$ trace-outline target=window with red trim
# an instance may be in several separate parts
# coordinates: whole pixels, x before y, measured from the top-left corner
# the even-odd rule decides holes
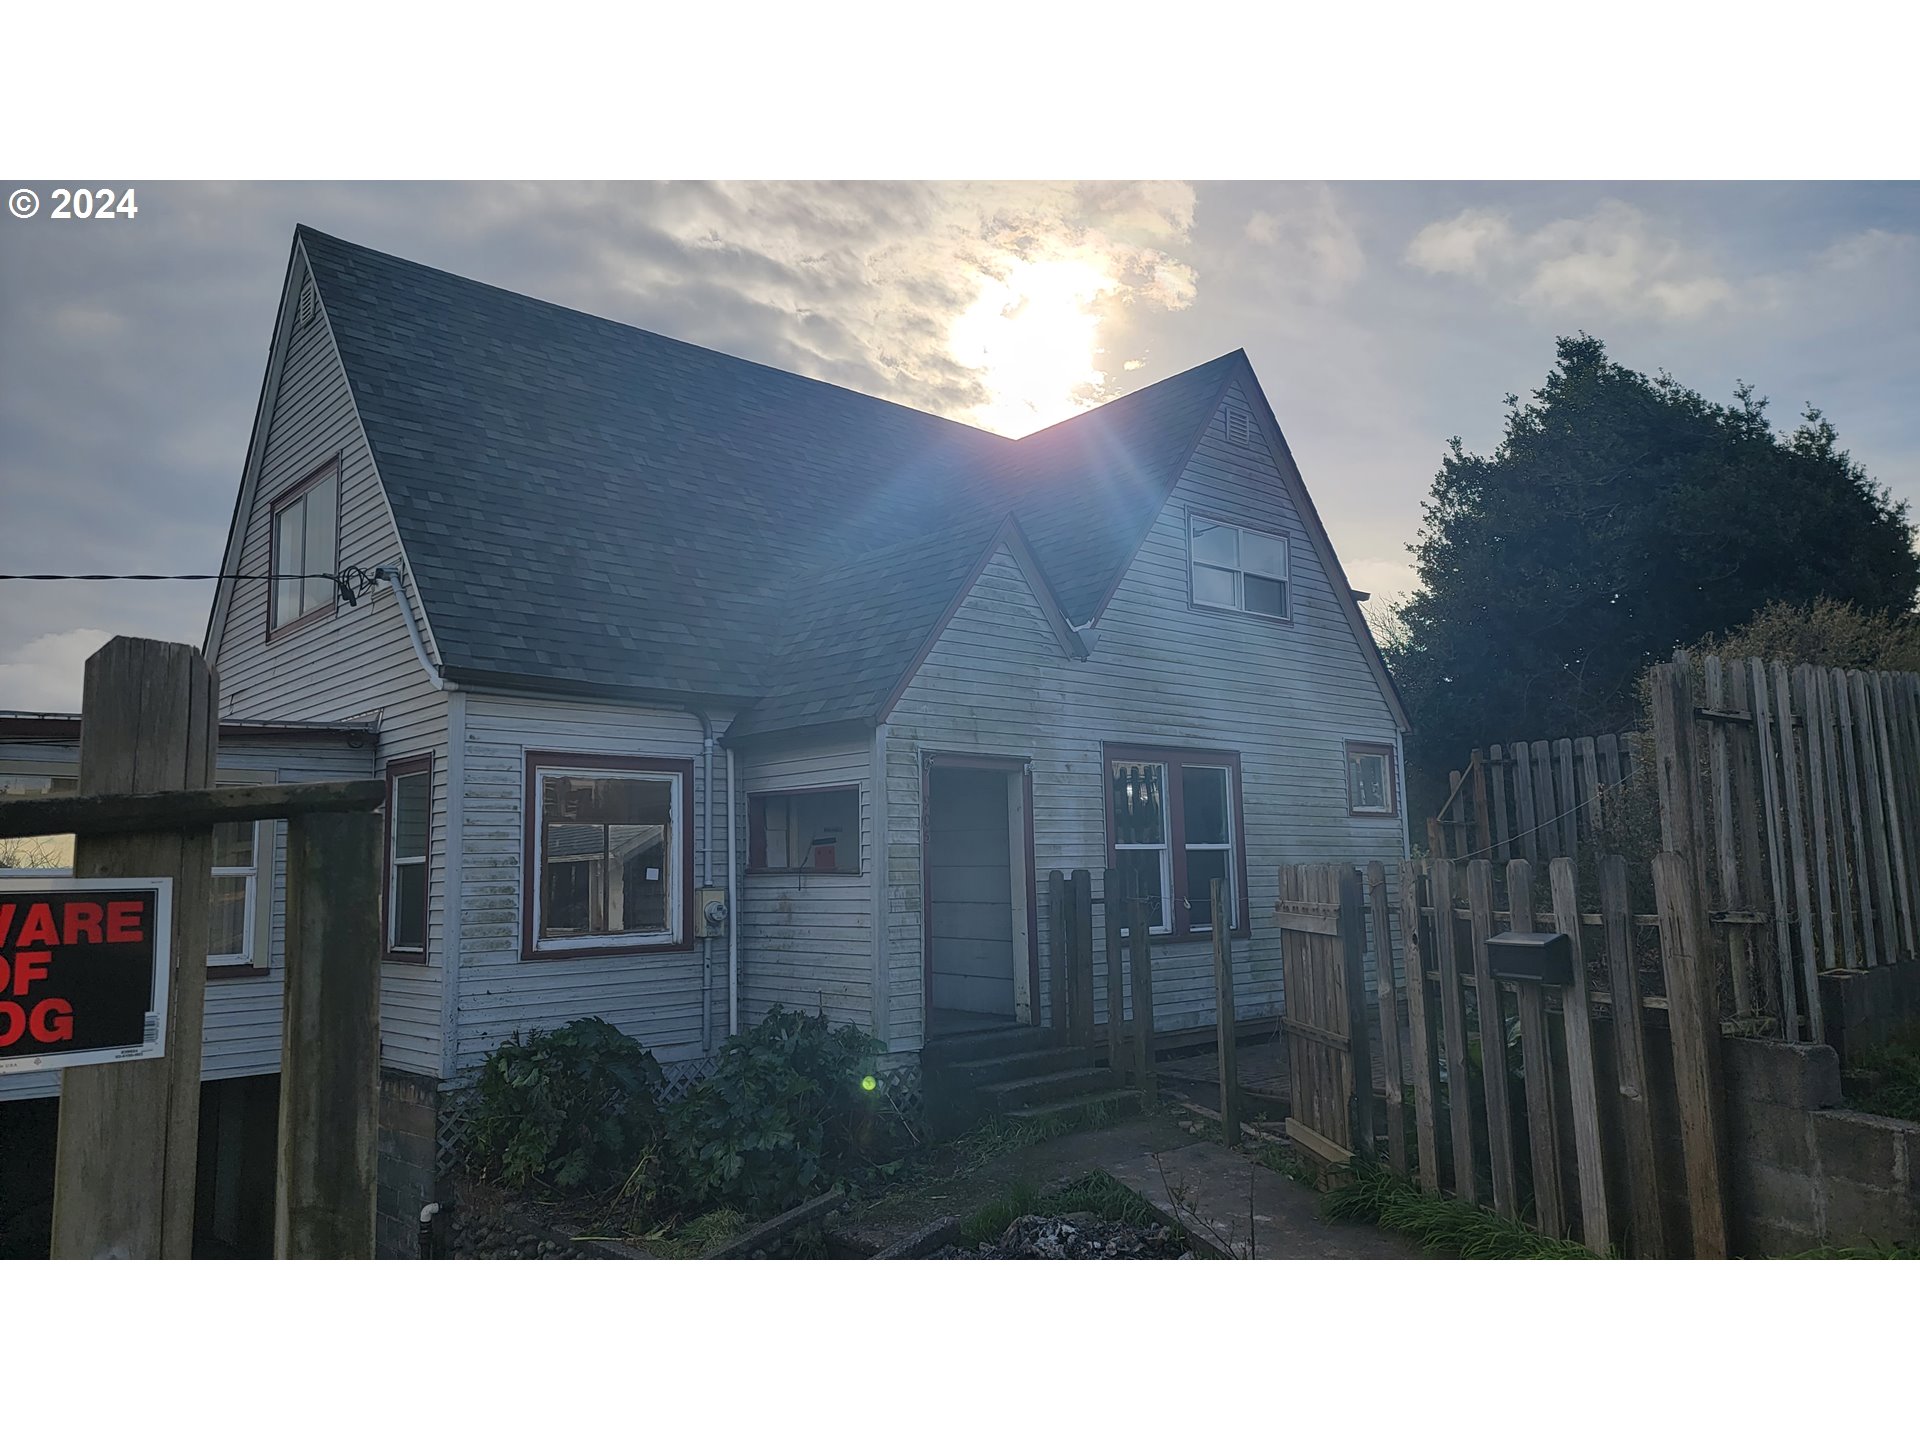
[[[860,874],[859,788],[855,786],[803,790],[749,794],[749,872]]]
[[[1204,935],[1212,932],[1211,881],[1225,882],[1229,929],[1244,934],[1247,925],[1245,851],[1240,796],[1240,766],[1238,753],[1111,745],[1104,747],[1110,864],[1120,872],[1123,893],[1138,893],[1147,900],[1153,933],[1173,936]]]
[[[339,464],[332,460],[272,504],[270,515],[270,542],[269,633],[335,613],[338,587],[327,576],[336,571],[339,488]]]

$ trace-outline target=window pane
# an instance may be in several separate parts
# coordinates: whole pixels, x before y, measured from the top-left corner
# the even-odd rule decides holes
[[[1377,753],[1360,753],[1352,756],[1350,766],[1350,804],[1353,809],[1387,809],[1386,768],[1385,758]]]
[[[1162,889],[1161,850],[1123,850],[1116,853],[1116,867],[1120,873],[1121,900],[1136,893],[1144,894],[1149,899],[1149,928],[1160,928],[1165,926],[1165,909]],[[1122,924],[1127,924],[1129,912],[1122,909]]]
[[[1285,580],[1287,574],[1287,554],[1285,540],[1252,532],[1241,532],[1241,568],[1249,573]]]
[[[1286,616],[1285,584],[1281,582],[1249,574],[1244,577],[1245,609],[1251,613],[1280,617]]]
[[[1236,589],[1237,577],[1234,572],[1196,564],[1193,568],[1193,599],[1197,604],[1233,607],[1237,606]]]
[[[857,872],[859,867],[858,796],[857,791],[828,791],[793,796],[791,800],[793,863],[800,869]]]
[[[273,557],[275,580],[273,584],[273,624],[286,624],[301,614],[302,582],[294,577],[303,571],[305,499],[282,508],[275,517],[275,539]]]
[[[246,929],[246,900],[250,879],[245,876],[214,876],[211,882],[212,888],[208,950],[209,958],[244,956],[248,951]]]
[[[307,494],[303,502],[306,512],[305,541],[300,569],[309,576],[333,571],[337,509],[337,473],[315,485]],[[302,613],[327,606],[333,592],[333,585],[329,580],[309,578],[303,582]]]
[[[541,935],[546,936],[569,936],[589,933],[591,913],[592,872],[598,867],[585,861],[556,859],[549,862],[544,868],[541,904]],[[593,832],[597,843],[602,833],[596,828]],[[554,836],[549,830],[549,843]]]
[[[783,796],[773,796],[765,799],[763,816],[765,865],[771,869],[784,869],[790,866],[788,843],[790,824],[788,798]]]
[[[416,863],[395,867],[394,877],[392,925],[393,929],[392,943],[396,949],[424,949],[426,937],[427,890],[428,872],[425,864]]]
[[[666,833],[662,826],[608,826],[608,831],[612,860],[604,926],[607,933],[656,932],[666,929],[667,891],[665,864]]]
[[[394,859],[424,857],[427,852],[430,821],[430,773],[422,771],[407,773],[397,777],[394,783],[394,815],[389,818],[394,831]]]
[[[55,835],[0,839],[0,870],[48,870],[71,869],[73,861],[73,835]],[[77,780],[69,776],[31,776],[0,774],[0,804],[11,798],[71,794],[77,790]]]
[[[1116,845],[1161,844],[1165,843],[1164,786],[1164,767],[1158,764],[1114,762],[1112,769],[1112,802],[1114,821],[1114,840]]]
[[[217,868],[250,868],[253,864],[255,823],[250,821],[218,823],[213,829],[212,842],[212,867]]]
[[[1225,883],[1228,908],[1231,915],[1233,899],[1228,866],[1230,851],[1223,849],[1189,849],[1186,854],[1187,872],[1187,892],[1190,903],[1188,912],[1190,928],[1210,928],[1212,924],[1211,881],[1218,879]]]
[[[1228,844],[1228,771],[1221,767],[1183,766],[1182,771],[1184,839],[1187,844]]]
[[[1195,564],[1209,564],[1232,569],[1239,566],[1238,531],[1236,527],[1220,524],[1196,517],[1192,521],[1191,535],[1192,559]]]

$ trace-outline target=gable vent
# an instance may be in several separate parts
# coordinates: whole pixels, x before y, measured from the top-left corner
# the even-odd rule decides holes
[[[303,284],[298,301],[298,326],[304,328],[311,324],[317,312],[317,296],[313,282],[309,279]]]
[[[1251,447],[1253,443],[1253,432],[1250,414],[1246,411],[1228,405],[1224,410],[1224,421],[1226,437],[1229,443],[1240,446]]]

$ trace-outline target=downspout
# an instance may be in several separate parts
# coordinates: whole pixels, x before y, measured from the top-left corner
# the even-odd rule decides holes
[[[735,836],[735,788],[733,750],[729,747],[726,752],[726,778],[727,904],[728,986],[729,1036],[737,1035],[739,1027],[738,998],[739,982],[738,925],[738,906],[736,885],[737,847]]]
[[[704,843],[700,846],[698,887],[704,889],[711,885],[713,867],[711,857],[714,824],[713,784],[714,772],[714,730],[711,717],[706,710],[689,706],[689,711],[699,719],[702,729],[702,771]],[[705,932],[701,939],[702,983],[702,1049],[705,1054],[712,1054],[712,936]],[[696,917],[688,917],[689,923],[693,923]]]
[[[399,565],[385,565],[375,569],[373,574],[376,579],[384,582],[394,594],[414,653],[429,682],[437,692],[453,688],[430,659],[409,598],[403,586],[403,573]]]

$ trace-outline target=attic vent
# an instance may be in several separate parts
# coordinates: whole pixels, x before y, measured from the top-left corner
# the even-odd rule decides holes
[[[317,310],[317,298],[315,288],[310,279],[303,284],[298,301],[298,326],[304,328],[312,323]]]
[[[1246,411],[1229,406],[1224,411],[1225,434],[1228,442],[1235,445],[1250,447],[1253,443],[1253,434],[1250,416]]]

